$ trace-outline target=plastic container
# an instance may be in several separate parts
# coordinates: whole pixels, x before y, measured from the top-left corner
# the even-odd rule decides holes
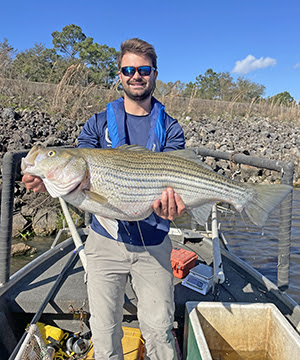
[[[179,248],[173,248],[171,255],[171,262],[174,276],[178,278],[182,278],[186,276],[188,273],[190,269],[194,267],[197,259],[197,255],[194,252]]]
[[[186,302],[186,309],[184,339],[184,359],[190,360],[195,359],[209,360],[216,359],[228,359],[232,360],[239,359],[282,360],[300,359],[300,336],[286,319],[280,312],[274,304],[255,303],[251,304],[245,303],[195,302]]]
[[[124,335],[122,339],[122,343],[124,358],[124,360],[143,360],[144,358],[144,342],[141,333],[140,329],[136,328],[126,327],[122,327]],[[93,346],[84,359],[87,360],[93,360],[94,358],[94,351]]]
[[[52,341],[49,339],[52,339],[57,342],[59,343],[64,336],[64,333],[62,329],[49,325],[39,322],[37,322],[37,325],[39,329],[45,344],[48,344]]]
[[[124,335],[122,339],[123,352],[124,356],[124,360],[140,360],[144,359],[144,341],[143,341],[140,329],[136,328],[126,327],[122,327]]]

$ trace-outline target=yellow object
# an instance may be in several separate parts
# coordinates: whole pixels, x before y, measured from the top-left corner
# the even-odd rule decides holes
[[[48,325],[38,322],[37,325],[41,333],[44,343],[47,344],[51,342],[48,338],[49,337],[59,342],[60,342],[64,335],[64,332],[59,328],[49,325]]]
[[[136,328],[126,327],[122,327],[124,335],[122,339],[123,352],[124,356],[124,360],[144,360],[144,341],[142,337],[140,329]],[[94,358],[94,351],[93,346],[88,353],[85,358],[85,360],[93,360]]]
[[[84,359],[85,360],[94,360],[94,349],[92,345],[91,348],[88,353]],[[92,340],[91,338],[91,342],[92,344]]]
[[[144,341],[142,337],[140,329],[136,328],[126,327],[122,327],[124,334],[122,341],[124,360],[141,360],[145,357],[143,356],[144,350]]]

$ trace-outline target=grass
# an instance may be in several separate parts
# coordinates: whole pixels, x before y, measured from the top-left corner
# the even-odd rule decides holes
[[[95,113],[105,109],[107,103],[116,99],[122,95],[122,92],[118,91],[119,83],[117,82],[109,90],[101,88],[92,84],[88,86],[83,86],[85,73],[80,65],[72,65],[67,70],[59,84],[41,83],[0,78],[0,105],[3,107],[12,107],[16,110],[37,110],[58,115],[60,114],[75,121],[85,121]],[[194,94],[189,97],[183,97],[175,91],[170,91],[167,95],[161,96],[155,92],[154,95],[166,106],[166,110],[171,116],[175,117],[179,120],[183,120],[190,116],[194,121],[203,116],[210,117],[214,117],[221,116],[229,119],[236,116],[249,118],[258,117],[269,117],[272,121],[289,122],[293,122],[296,126],[300,126],[300,106],[296,104],[288,106],[280,105],[260,99],[255,98],[249,103],[238,102],[242,94],[239,94],[231,101],[208,100],[196,98]]]

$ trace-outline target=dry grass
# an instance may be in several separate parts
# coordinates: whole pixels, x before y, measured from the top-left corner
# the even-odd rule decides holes
[[[300,106],[296,104],[286,106],[282,104],[278,105],[256,98],[254,98],[250,103],[238,102],[240,95],[237,95],[235,99],[231,101],[208,100],[190,97],[189,99],[179,97],[175,103],[174,99],[170,108],[167,100],[166,106],[169,111],[170,112],[174,111],[178,117],[187,115],[195,119],[200,116],[224,116],[227,118],[231,118],[235,116],[248,117],[265,117],[282,122],[293,122],[295,125],[300,126]]]
[[[52,101],[50,108],[50,113],[67,113],[68,117],[73,118],[84,115],[86,109],[92,106],[89,102],[89,97],[92,92],[95,88],[95,84],[90,84],[85,87],[78,85],[71,85],[76,77],[77,82],[81,82],[84,75],[83,66],[79,64],[80,65],[71,65],[66,71],[60,82],[56,86]]]
[[[26,81],[5,79],[0,77],[0,106],[5,107],[13,107],[17,109],[38,110],[48,112],[51,114],[61,114],[69,118],[76,120],[81,120],[88,119],[93,113],[98,112],[104,109],[107,103],[116,99],[123,94],[118,90],[120,82],[116,82],[109,90],[101,88],[92,84],[86,87],[81,85],[84,81],[85,74],[81,66],[73,65],[67,69],[59,84],[52,84],[38,83]],[[296,104],[290,106],[278,105],[278,104],[255,98],[249,103],[238,102],[242,96],[241,92],[231,101],[207,100],[196,98],[194,94],[187,98],[182,97],[174,87],[169,93],[162,96],[156,93],[154,95],[165,104],[167,110],[170,115],[182,120],[189,116],[196,120],[203,116],[222,116],[230,119],[235,116],[250,117],[268,117],[272,120],[294,122],[298,127],[300,124],[300,106]]]

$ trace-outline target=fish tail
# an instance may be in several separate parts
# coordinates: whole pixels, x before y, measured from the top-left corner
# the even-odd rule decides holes
[[[268,185],[263,185],[255,185],[254,189],[255,194],[252,198],[248,203],[244,209],[247,214],[252,222],[259,227],[263,227],[266,222],[269,215],[275,208],[277,208],[282,201],[287,195],[288,193],[292,191],[292,186],[282,184]]]

